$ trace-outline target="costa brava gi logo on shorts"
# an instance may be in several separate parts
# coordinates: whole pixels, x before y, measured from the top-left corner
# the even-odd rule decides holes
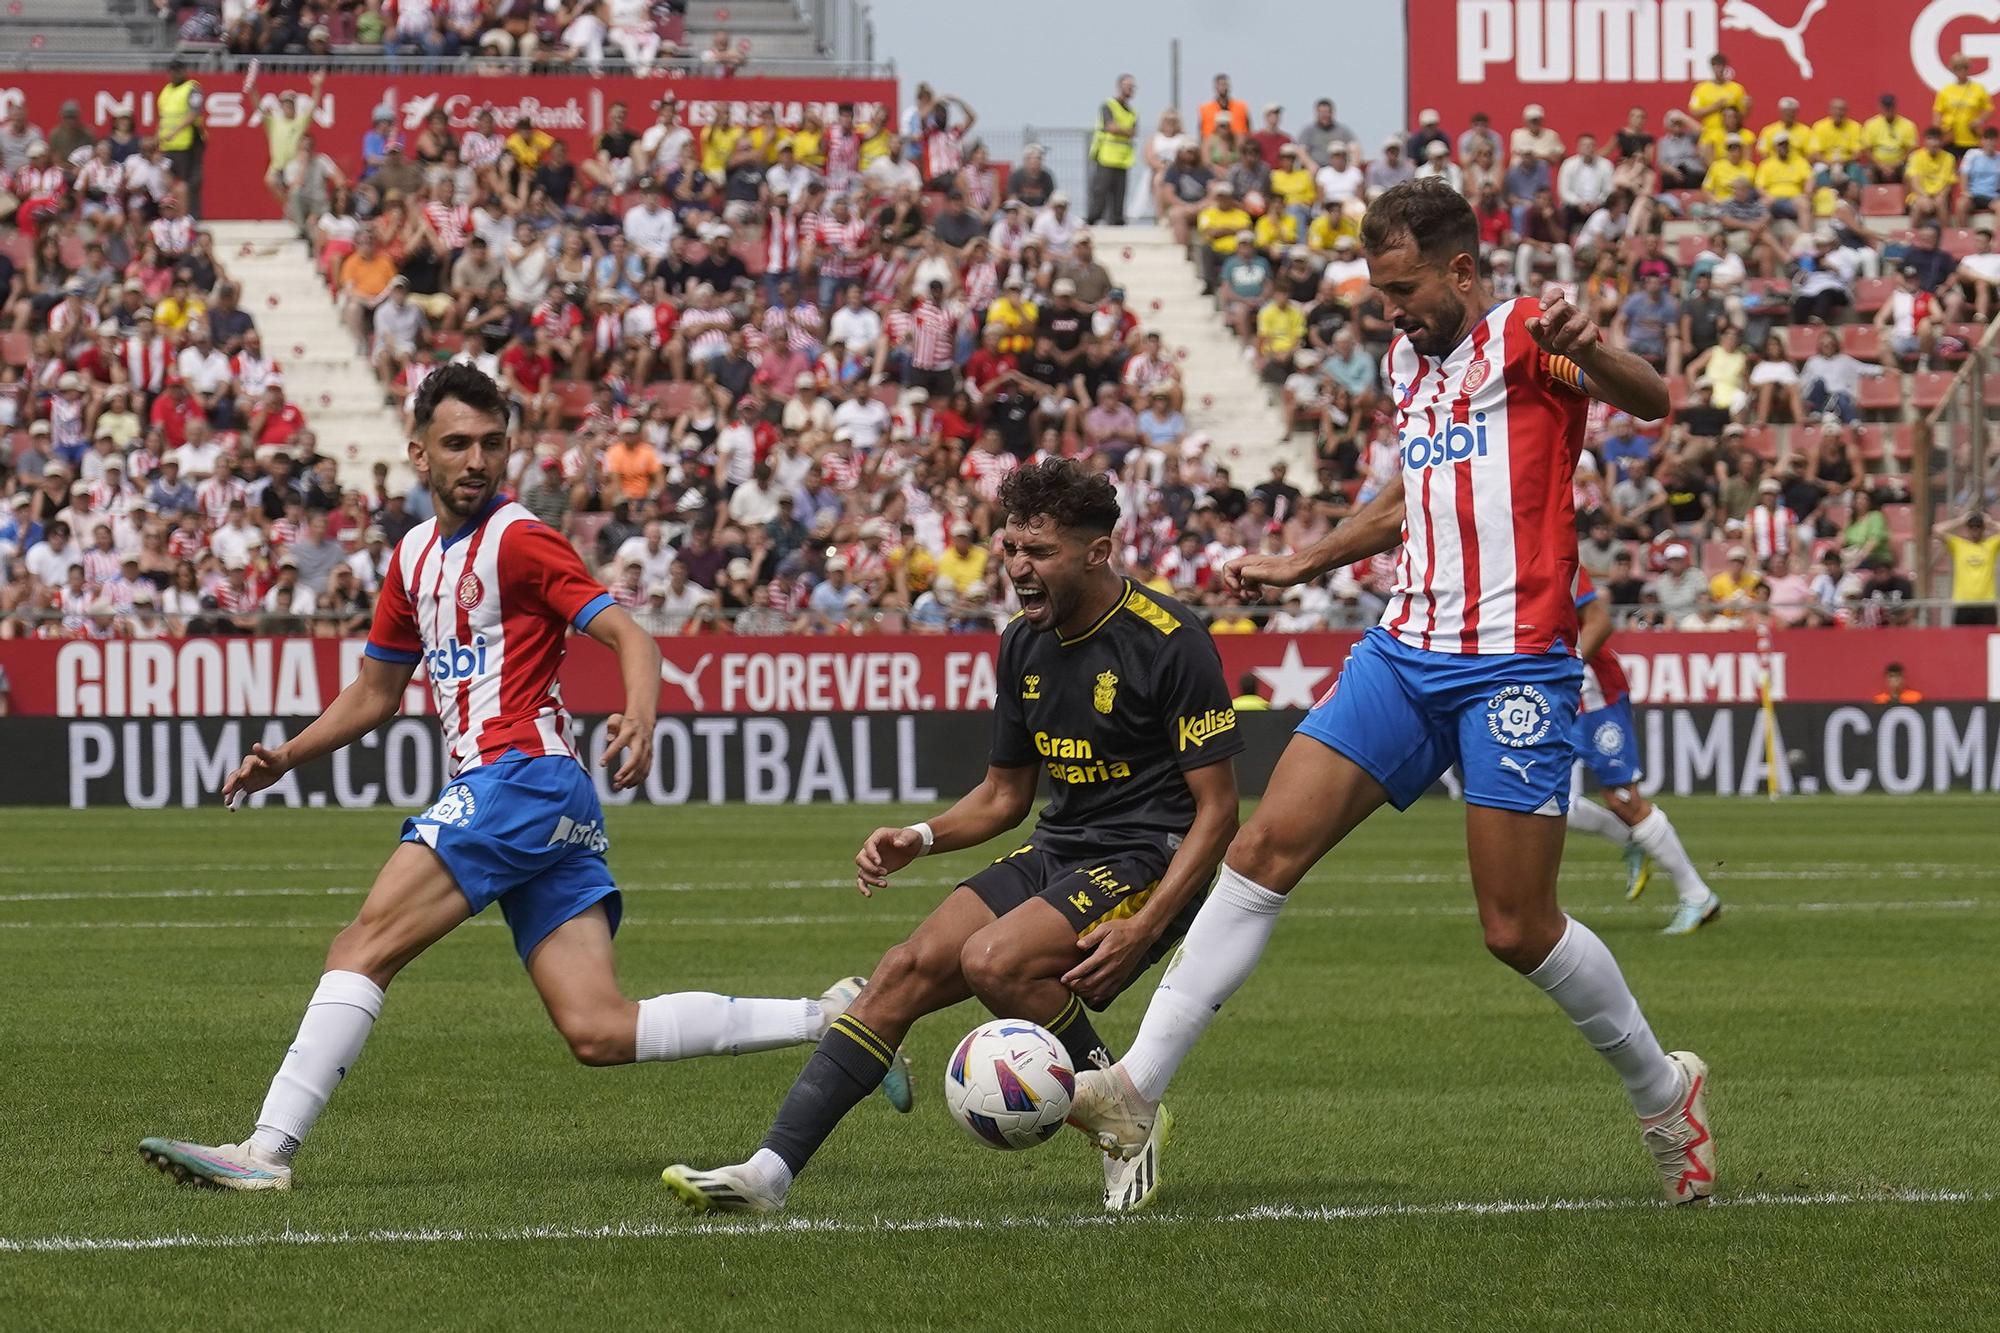
[[[1599,753],[1609,755],[1617,753],[1623,747],[1623,730],[1616,722],[1606,721],[1598,726],[1593,733],[1593,744]]]
[[[1488,699],[1488,721],[1489,733],[1502,744],[1514,748],[1525,748],[1540,743],[1551,733],[1554,719],[1553,708],[1545,695],[1533,685],[1507,685]]]
[[[420,820],[458,827],[464,827],[470,823],[476,812],[476,800],[471,789],[463,785],[454,785],[443,792],[435,803],[419,816]]]

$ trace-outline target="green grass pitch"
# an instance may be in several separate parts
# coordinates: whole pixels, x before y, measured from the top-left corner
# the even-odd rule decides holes
[[[699,1220],[677,1213],[657,1181],[664,1163],[735,1161],[755,1145],[805,1051],[605,1071],[572,1064],[489,911],[400,978],[363,1057],[317,1127],[289,1196],[196,1193],[141,1166],[134,1145],[146,1133],[230,1140],[246,1132],[338,926],[348,918],[397,832],[392,812],[0,812],[0,1150],[0,1322],[10,1328],[1158,1328],[1220,1326],[1677,1329],[1992,1327],[2000,1318],[2000,966],[1999,807],[1988,797],[1681,802],[1671,812],[1731,910],[1692,940],[1660,938],[1671,889],[1627,907],[1615,852],[1575,838],[1564,873],[1565,904],[1609,941],[1666,1044],[1697,1049],[1712,1064],[1724,1207],[1666,1210],[1616,1082],[1545,999],[1483,954],[1465,882],[1459,812],[1441,800],[1374,821],[1316,871],[1287,912],[1261,970],[1212,1027],[1173,1090],[1179,1130],[1155,1213],[1111,1222],[1096,1215],[1097,1162],[1077,1134],[1015,1155],[982,1150],[946,1120],[938,1090],[946,1053],[978,1016],[970,1005],[924,1021],[911,1037],[920,1101],[912,1118],[864,1103],[800,1180],[782,1220]],[[611,861],[628,891],[619,951],[626,990],[804,994],[871,965],[978,856],[920,861],[904,884],[864,902],[843,869],[867,829],[920,811],[732,808],[613,811]],[[1106,1037],[1129,1040],[1152,988],[1146,979],[1110,1012]]]

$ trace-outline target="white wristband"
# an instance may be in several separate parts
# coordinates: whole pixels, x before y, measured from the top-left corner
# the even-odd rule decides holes
[[[928,854],[932,849],[935,839],[934,831],[928,822],[921,822],[907,827],[911,831],[916,832],[920,837],[922,845],[919,855]]]

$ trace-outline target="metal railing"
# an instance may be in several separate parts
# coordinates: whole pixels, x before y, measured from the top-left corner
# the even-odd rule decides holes
[[[832,60],[860,64],[873,64],[875,36],[872,18],[866,0],[804,0],[805,17],[811,22],[822,53]]]
[[[546,64],[530,58],[464,54],[446,57],[411,55],[392,60],[385,55],[338,52],[330,55],[269,55],[254,57],[263,74],[304,74],[319,71],[349,74],[408,74],[416,70],[441,76],[522,77],[549,72]],[[219,47],[183,45],[172,49],[111,51],[36,50],[6,53],[10,66],[18,72],[53,71],[164,72],[169,59],[181,58],[196,77],[244,74],[253,58],[232,54]],[[894,77],[895,65],[866,58],[760,58],[753,55],[734,77],[779,77],[847,79],[885,79]],[[701,61],[693,56],[656,60],[648,79],[703,78]],[[637,78],[627,63],[609,54],[592,77]]]

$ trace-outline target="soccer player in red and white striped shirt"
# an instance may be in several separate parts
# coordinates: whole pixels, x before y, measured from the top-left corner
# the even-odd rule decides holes
[[[423,671],[448,744],[449,776],[436,802],[409,820],[355,921],[337,936],[305,1016],[245,1142],[213,1146],[151,1137],[140,1144],[144,1158],[162,1169],[234,1190],[284,1190],[292,1184],[292,1160],[380,1015],[385,989],[407,963],[494,901],[501,900],[515,946],[551,1017],[581,1063],[607,1065],[752,1051],[817,1041],[844,1004],[839,998],[762,1000],[695,992],[628,1001],[614,976],[613,940],[622,904],[604,857],[609,844],[598,794],[577,748],[557,681],[573,627],[615,652],[627,699],[603,727],[603,763],[613,790],[629,790],[649,779],[661,657],[653,641],[588,573],[566,540],[498,493],[508,449],[509,400],[476,368],[452,363],[427,378],[415,403],[413,454],[420,454],[436,512],[399,542],[386,570],[358,676],[320,717],[281,747],[256,746],[224,783],[220,795],[232,807],[303,765],[359,740],[397,714],[414,673]]]
[[[1548,995],[1621,1078],[1670,1203],[1699,1202],[1714,1191],[1716,1158],[1705,1103],[1708,1068],[1693,1053],[1663,1051],[1604,943],[1556,905],[1581,674],[1573,582],[1578,563],[1570,487],[1589,398],[1601,399],[1643,421],[1668,414],[1666,383],[1638,356],[1609,346],[1600,327],[1559,295],[1495,302],[1483,281],[1478,222],[1465,198],[1439,181],[1421,179],[1391,187],[1370,204],[1361,231],[1372,283],[1398,332],[1385,363],[1403,456],[1400,478],[1306,552],[1234,559],[1223,571],[1230,590],[1296,584],[1400,546],[1395,597],[1283,753],[1259,808],[1243,828],[1125,1058],[1109,1071],[1080,1071],[1070,1119],[1123,1156],[1146,1150],[1168,1080],[1214,1014],[1251,973],[1290,891],[1328,850],[1386,802],[1405,808],[1455,764],[1462,770],[1472,884],[1488,950]],[[1475,1132],[1500,1136],[1488,1115]]]

